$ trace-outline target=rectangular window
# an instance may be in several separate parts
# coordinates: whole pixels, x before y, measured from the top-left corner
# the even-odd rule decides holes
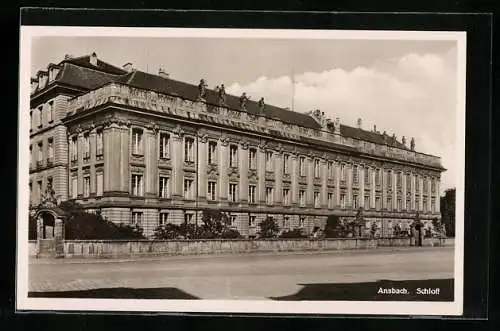
[[[131,179],[132,192],[131,192],[133,196],[142,196],[143,194],[143,175],[139,174],[132,174]]]
[[[302,228],[305,226],[305,218],[304,216],[300,216],[299,219],[299,227]]]
[[[184,215],[184,222],[187,224],[189,224],[193,222],[193,213],[187,212],[185,212]]]
[[[217,162],[217,142],[213,141],[209,141],[208,146],[208,164],[216,164]]]
[[[271,205],[269,204],[273,204],[273,188],[271,187],[266,187],[266,204]]]
[[[33,149],[32,145],[29,146],[30,160],[30,167],[33,166],[33,152],[32,148]]]
[[[103,131],[101,130],[97,130],[96,133],[96,155],[98,159],[103,156]]]
[[[187,162],[194,162],[194,139],[192,138],[187,137],[184,141],[184,161]]]
[[[255,198],[256,186],[254,185],[249,185],[248,190],[248,202],[252,204],[255,203],[256,199]]]
[[[230,226],[232,227],[236,227],[237,225],[237,215],[234,215],[230,214],[229,217]]]
[[[402,177],[402,173],[398,173],[396,176],[396,184],[397,188],[401,188]]]
[[[415,186],[416,192],[420,192],[420,177],[417,175],[415,175]]]
[[[288,154],[284,154],[283,157],[283,173],[285,174],[289,174],[289,156]]]
[[[193,180],[191,179],[185,179],[184,182],[184,199],[193,199]]]
[[[143,142],[142,144],[143,130],[141,129],[136,128],[132,130],[132,153],[136,155],[143,155],[143,146],[142,148]]]
[[[353,168],[353,184],[356,185],[359,183],[359,179],[358,166],[354,165]]]
[[[315,178],[319,178],[320,176],[320,161],[318,160],[314,160],[314,176]]]
[[[267,151],[265,155],[266,169],[268,171],[273,171],[273,152],[271,151]]]
[[[364,207],[365,209],[369,209],[370,207],[370,197],[369,195],[365,195],[364,200]]]
[[[166,133],[160,133],[160,135],[159,140],[160,138],[159,147],[159,154],[160,159],[167,159],[169,158],[170,150],[170,135]]]
[[[427,199],[425,196],[423,199],[423,212],[427,212],[428,211],[427,206],[428,208],[427,203]]]
[[[436,212],[436,201],[434,197],[431,200],[431,212],[434,212],[432,213]]]
[[[41,162],[43,161],[43,144],[44,143],[40,142],[38,143],[38,147],[37,160],[40,164],[41,166]]]
[[[51,102],[48,102],[48,123],[52,123],[54,120],[54,112],[53,101],[49,101]]]
[[[249,151],[249,169],[253,170],[256,169],[256,162],[257,154],[256,149],[252,148],[250,148]]]
[[[387,197],[386,202],[386,209],[388,210],[392,210],[392,197]]]
[[[411,191],[412,190],[411,179],[411,175],[409,174],[407,174],[406,179],[406,185],[407,191]]]
[[[354,209],[357,209],[359,205],[358,196],[359,195],[353,194],[352,199],[352,205]]]
[[[47,158],[48,163],[53,163],[54,159],[54,149],[53,138],[49,138],[48,141],[48,160]]]
[[[232,202],[237,202],[237,184],[234,183],[230,183],[229,186],[229,201]]]
[[[420,201],[418,196],[416,196],[415,199],[415,207],[414,209],[418,211],[420,211]]]
[[[162,198],[168,198],[169,196],[169,177],[164,176],[160,176],[159,179],[159,197]]]
[[[71,196],[74,200],[75,199],[77,198],[78,190],[78,180],[76,176],[72,176],[71,181]]]
[[[381,170],[379,169],[377,169],[375,175],[376,186],[377,185],[381,185]]]
[[[299,190],[299,202],[301,207],[304,207],[306,205],[305,192],[304,190]]]
[[[410,198],[407,198],[406,201],[406,210],[409,211],[411,210],[411,202]]]
[[[381,199],[380,197],[376,197],[375,200],[375,206],[377,210],[380,210],[381,208]]]
[[[387,175],[387,188],[392,188],[392,171],[390,170],[388,170]]]
[[[316,208],[320,207],[320,194],[319,192],[315,192],[313,193],[314,207]]]
[[[43,125],[43,106],[39,106],[38,109],[37,116],[37,120],[38,128],[41,128]]]
[[[329,192],[331,193],[328,193],[327,198],[328,208],[334,208],[333,197],[333,193]]]
[[[249,218],[249,226],[251,227],[255,227],[256,220],[256,216],[252,215],[250,215]]]
[[[285,229],[289,229],[290,227],[290,220],[288,216],[284,216],[283,221],[283,228]]]
[[[97,172],[96,175],[96,195],[98,196],[102,196],[103,194],[103,172]]]
[[[216,182],[214,181],[208,181],[208,186],[207,199],[211,201],[215,201],[216,199]]]
[[[327,166],[327,173],[328,179],[332,179],[334,177],[333,174],[333,163],[330,161],[328,161]]]
[[[84,153],[83,158],[85,159],[83,160],[88,160],[90,157],[90,138],[88,133],[85,133],[83,137]]]
[[[345,179],[346,176],[345,175],[345,166],[346,165],[342,164],[340,166],[340,179],[343,181],[345,181],[346,177]]]
[[[141,226],[142,222],[143,213],[141,212],[132,212],[132,224],[135,226]]]
[[[304,176],[306,175],[305,164],[305,157],[300,157],[299,160],[299,166],[300,176]]]
[[[346,202],[345,195],[346,194],[342,193],[340,195],[340,205],[342,209],[345,209],[346,205]]]
[[[83,178],[84,182],[83,193],[84,197],[89,197],[90,193],[90,176],[86,176]]]
[[[397,210],[400,211],[402,210],[402,201],[399,197],[397,200]]]
[[[432,194],[436,193],[436,180],[432,179],[431,180],[431,193],[434,193]]]
[[[37,180],[37,188],[38,194],[38,198],[41,199],[43,193],[43,189],[42,182],[40,179],[38,182]]]
[[[76,137],[72,137],[71,142],[71,161],[72,161],[76,162],[78,159],[78,146],[77,137],[75,136]]]
[[[169,213],[167,212],[160,212],[159,215],[159,220],[158,225],[161,226],[168,224],[168,219]]]
[[[230,167],[237,167],[238,165],[237,152],[238,154],[238,146],[234,145],[230,145],[230,149],[229,150],[230,154],[229,157],[229,161]]]
[[[283,189],[283,205],[288,206],[290,203],[290,196],[289,191],[291,190],[287,189]]]
[[[370,185],[370,168],[366,167],[364,169],[364,184],[366,185]]]

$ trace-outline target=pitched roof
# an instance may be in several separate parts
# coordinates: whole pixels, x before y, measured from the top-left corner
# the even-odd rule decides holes
[[[119,79],[125,75],[115,75],[89,68],[76,65],[72,63],[67,62],[63,66],[62,70],[58,74],[55,79],[55,81],[66,84],[82,88],[91,90],[108,83],[115,81]]]
[[[118,75],[127,73],[128,72],[118,67],[114,66],[99,59],[97,59],[97,66],[95,66],[90,63],[90,55],[87,55],[79,57],[73,58],[69,58],[62,61],[58,64],[70,63],[82,67],[98,70],[107,73]]]
[[[370,142],[378,144],[382,144],[382,145],[386,143],[391,146],[404,149],[409,149],[396,139],[394,140],[390,135],[386,135],[387,142],[384,138],[384,135],[376,132],[370,131],[365,130],[341,124],[340,129],[342,135],[348,137]]]

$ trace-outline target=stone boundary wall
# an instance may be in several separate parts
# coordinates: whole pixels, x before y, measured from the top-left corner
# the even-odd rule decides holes
[[[339,238],[337,239],[317,239],[313,240],[305,239],[258,239],[250,240],[246,239],[222,240],[139,240],[132,241],[108,240],[65,240],[64,245],[64,258],[112,258],[142,256],[200,255],[237,254],[268,252],[286,252],[331,251],[363,249],[374,249],[378,247],[395,247],[414,246],[414,241],[409,238]],[[442,246],[447,245],[446,240],[434,239],[424,239],[423,246]],[[36,241],[29,241],[29,256],[36,256]]]

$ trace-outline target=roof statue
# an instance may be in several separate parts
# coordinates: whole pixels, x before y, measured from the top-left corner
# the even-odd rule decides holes
[[[415,148],[415,141],[414,137],[412,137],[410,143],[410,148],[413,152]]]
[[[245,94],[247,93],[243,92],[242,95],[241,94],[239,101],[240,99],[240,109],[245,110],[246,110],[246,106],[249,99],[251,99]]]
[[[262,114],[264,112],[265,104],[264,99],[262,96],[258,103],[259,109],[259,110]]]
[[[394,146],[396,145],[396,136],[394,133],[392,136],[391,144]]]
[[[221,84],[221,85],[218,90],[218,104],[221,105],[225,105],[226,98],[226,94],[224,84]]]
[[[403,145],[406,146],[406,140],[405,136],[402,136],[402,140],[401,140]]]
[[[204,79],[201,79],[199,84],[198,87],[199,93],[198,98],[201,99],[205,99],[207,86],[208,86]]]

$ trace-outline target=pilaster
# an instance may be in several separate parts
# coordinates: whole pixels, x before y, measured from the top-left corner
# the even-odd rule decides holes
[[[328,172],[327,161],[322,159],[320,162],[320,166],[321,186],[321,204],[322,208],[328,208],[328,192],[327,188],[328,176]]]
[[[366,169],[362,164],[359,168],[359,206],[363,208],[365,208],[365,203],[364,205],[365,197],[365,176],[364,178]]]
[[[239,155],[238,159],[239,165],[239,194],[240,202],[244,203],[248,202],[248,159],[248,144],[245,142],[241,142],[239,148]],[[242,223],[248,233],[248,215],[241,214]]]
[[[290,157],[291,161],[291,186],[292,184],[291,191],[291,200],[292,204],[298,204],[298,190],[299,192],[298,185],[298,156],[296,153],[292,153]]]
[[[278,205],[282,204],[282,199],[283,177],[283,153],[280,151],[276,153],[273,153],[274,162],[273,162],[275,170],[275,186],[274,203]]]
[[[264,205],[266,200],[265,196],[265,192],[266,188],[265,185],[265,146],[259,146],[257,153],[258,154],[257,159],[257,173],[258,177],[257,198],[257,203]]]
[[[219,155],[219,188],[218,193],[219,200],[228,200],[228,178],[229,160],[228,156],[229,150],[229,142],[228,138],[223,136],[219,139],[220,144]]]
[[[198,199],[205,200],[207,196],[208,189],[207,176],[207,164],[208,160],[207,156],[208,152],[208,138],[206,134],[201,131],[198,135],[197,144],[198,142],[198,151],[197,160],[198,158],[197,167],[197,171],[198,179],[197,177],[198,193]]]

